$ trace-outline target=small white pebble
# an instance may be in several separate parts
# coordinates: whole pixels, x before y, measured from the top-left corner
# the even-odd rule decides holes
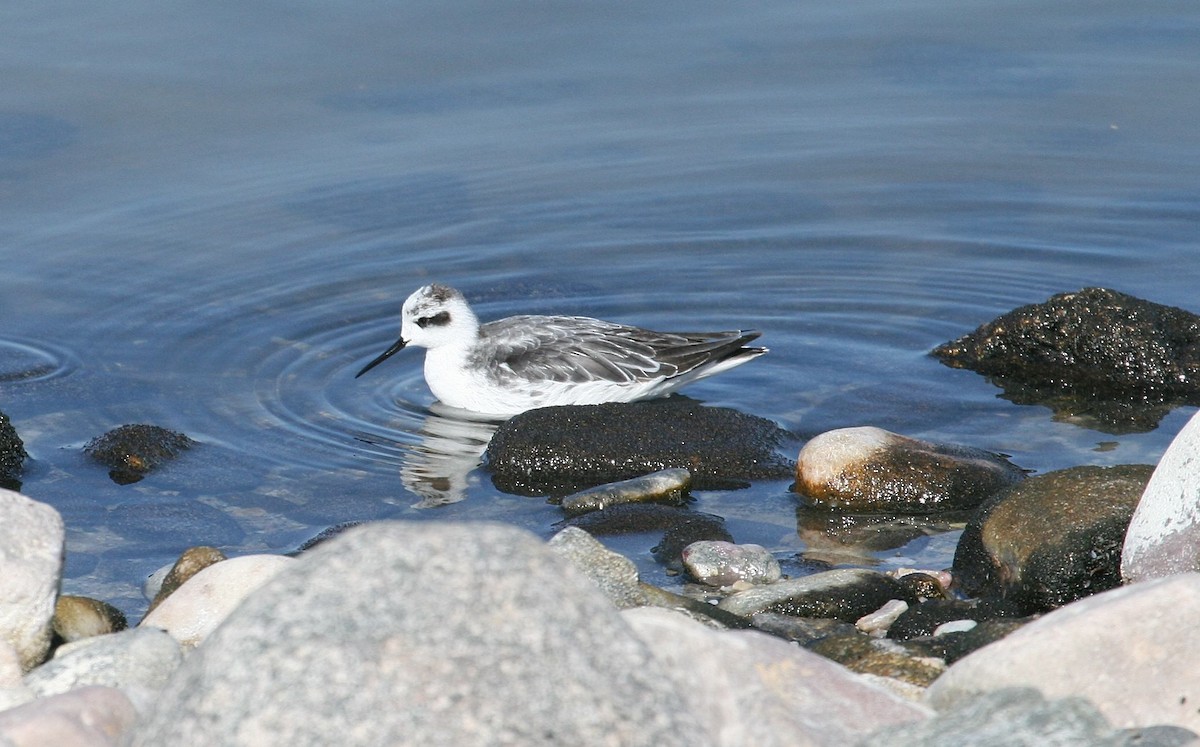
[[[964,619],[946,622],[939,626],[934,630],[933,635],[935,637],[949,633],[969,631],[978,625],[977,621],[968,619]]]

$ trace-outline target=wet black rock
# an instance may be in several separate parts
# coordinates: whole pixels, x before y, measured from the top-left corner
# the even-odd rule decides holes
[[[0,486],[16,490],[20,488],[19,478],[23,468],[24,461],[28,456],[23,443],[9,419],[4,413],[0,412]]]
[[[94,439],[84,446],[84,450],[92,459],[110,468],[110,477],[119,484],[127,484],[139,481],[148,473],[191,447],[194,442],[185,435],[155,425],[139,424],[128,424],[116,428]]]
[[[927,636],[905,639],[909,650],[924,653],[929,656],[940,658],[948,664],[952,664],[967,655],[1001,639],[1025,625],[1032,618],[997,618],[979,622],[962,630],[942,632],[935,636]]]
[[[326,542],[339,536],[347,530],[365,523],[366,522],[355,520],[340,523],[327,527],[314,536],[304,541],[293,551],[284,554],[291,556],[297,556],[310,550]]]
[[[1009,391],[1014,401],[1047,404],[1063,415],[1080,413],[1120,430],[1145,430],[1152,427],[1172,403],[1200,404],[1200,316],[1178,308],[1158,304],[1104,288],[1086,288],[1078,292],[1059,294],[1042,303],[1022,306],[983,325],[970,334],[935,348],[931,353],[949,367],[969,369],[988,376]]]
[[[965,620],[980,622],[997,619],[1016,619],[1024,614],[1023,610],[1013,603],[999,599],[986,599],[958,600],[942,600],[932,599],[909,607],[889,628],[888,637],[898,640],[905,640],[925,636],[932,636],[941,625],[952,621]]]
[[[814,437],[801,450],[797,461],[795,490],[805,496],[812,505],[859,513],[921,514],[974,508],[998,491],[1023,479],[1026,473],[1001,455],[972,447],[921,441],[874,427],[863,426],[833,430]]]
[[[908,600],[908,593],[894,578],[872,570],[847,568],[818,573],[800,578],[785,580],[732,594],[721,601],[719,606],[728,612],[745,617],[764,612],[773,612],[804,617],[820,617],[833,618],[847,622],[854,622],[864,615],[877,610],[892,599]]]
[[[997,595],[1007,598],[1029,612],[1045,611],[1121,585],[1120,562],[1125,531],[1153,469],[1150,465],[1123,465],[1108,467],[1075,467],[1032,477],[983,505],[964,530],[954,558],[954,576],[959,587],[969,595]]]
[[[679,397],[649,402],[553,407],[531,410],[511,418],[498,429],[487,448],[484,461],[496,487],[505,492],[524,495],[562,495],[582,489],[673,467],[689,469],[697,489],[743,486],[754,479],[783,479],[791,475],[795,465],[779,451],[794,440],[793,436],[770,421],[726,408],[704,407],[691,400]]]

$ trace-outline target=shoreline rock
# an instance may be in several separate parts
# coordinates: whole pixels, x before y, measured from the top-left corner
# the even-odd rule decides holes
[[[1024,479],[1026,472],[1000,455],[971,447],[922,441],[870,426],[862,426],[828,431],[813,438],[802,448],[797,459],[795,491],[801,494],[814,506],[855,513],[920,514],[971,509],[1001,490]]]

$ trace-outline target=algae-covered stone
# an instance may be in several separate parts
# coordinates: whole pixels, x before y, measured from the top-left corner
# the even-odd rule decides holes
[[[1153,468],[1147,465],[1123,465],[1108,467],[1077,467],[1034,476],[983,505],[965,528],[954,557],[954,575],[961,589],[971,595],[993,594],[1006,597],[1031,612],[1048,610],[1120,585],[1121,550],[1128,524]]]
[[[1077,292],[1059,294],[1042,303],[1022,306],[978,327],[974,332],[935,348],[931,353],[948,366],[975,370],[1006,390],[1005,397],[1022,404],[1040,404],[1052,408],[1062,418],[1083,419],[1095,427],[1111,432],[1145,431],[1152,429],[1173,405],[1200,404],[1200,316],[1179,308],[1158,304],[1104,288],[1086,288]]]
[[[185,435],[155,425],[139,424],[130,424],[118,427],[94,439],[84,446],[84,450],[92,459],[110,468],[110,477],[119,484],[127,484],[139,481],[148,473],[162,464],[177,457],[181,452],[190,448],[194,442]]]
[[[705,407],[691,400],[679,398],[658,401],[540,408],[517,415],[500,426],[487,447],[485,463],[497,488],[509,493],[529,495],[560,495],[669,468],[688,469],[697,488],[739,486],[756,479],[782,479],[791,475],[794,465],[778,450],[794,438],[771,421],[726,408]]]
[[[0,411],[0,486],[12,489],[19,489],[19,481],[25,461],[28,457],[23,442],[6,414]]]

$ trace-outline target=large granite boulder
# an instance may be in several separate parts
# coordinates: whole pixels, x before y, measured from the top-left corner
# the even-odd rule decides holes
[[[131,745],[196,744],[251,745],[266,744],[559,744],[700,745],[709,743],[660,664],[593,584],[529,533],[503,525],[387,522],[356,527],[308,552],[253,594],[185,661],[130,738]]]

